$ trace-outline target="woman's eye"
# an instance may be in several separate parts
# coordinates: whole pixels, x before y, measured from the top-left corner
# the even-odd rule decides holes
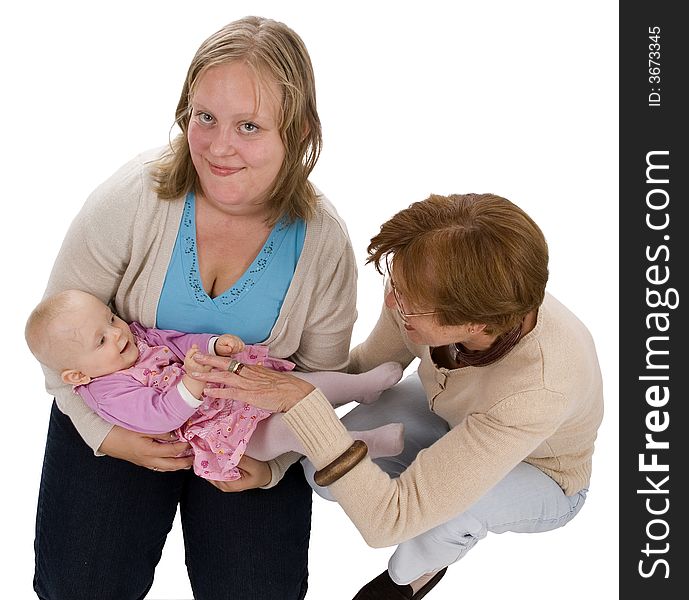
[[[245,123],[244,122],[241,126],[242,130],[247,133],[252,133],[256,131],[259,129],[257,125],[253,123],[249,122]]]
[[[209,113],[203,112],[198,112],[197,114],[197,118],[200,122],[204,124],[208,124],[213,122],[213,117]]]

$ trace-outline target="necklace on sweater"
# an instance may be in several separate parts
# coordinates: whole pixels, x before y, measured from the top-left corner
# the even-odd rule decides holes
[[[521,336],[522,330],[522,322],[513,329],[504,334],[493,343],[490,348],[480,351],[469,351],[461,343],[454,343],[450,345],[451,352],[454,352],[454,358],[455,362],[464,366],[474,366],[479,367],[491,364],[506,355],[518,342]]]

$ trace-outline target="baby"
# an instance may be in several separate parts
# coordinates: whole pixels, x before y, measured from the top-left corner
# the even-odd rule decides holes
[[[197,475],[212,480],[234,480],[240,476],[236,466],[244,453],[259,460],[268,460],[289,451],[304,453],[304,449],[282,421],[283,417],[238,401],[207,398],[203,395],[205,384],[187,373],[210,370],[193,360],[197,350],[232,357],[246,364],[259,364],[282,371],[291,370],[296,366],[287,360],[270,357],[266,346],[244,344],[241,339],[233,335],[190,334],[144,327],[135,322],[128,324],[112,312],[109,307],[93,295],[77,290],[68,290],[44,300],[33,310],[26,324],[26,340],[32,353],[43,365],[61,374],[62,380],[73,388],[96,413],[109,422],[137,432],[159,434],[175,431],[179,440],[189,442],[194,456],[194,470]],[[396,363],[385,363],[367,372],[357,375],[335,372],[293,373],[321,390],[335,407],[351,401],[370,403],[402,377],[402,367]],[[367,443],[372,458],[400,454],[403,444],[403,426],[397,422],[370,430],[350,433]]]

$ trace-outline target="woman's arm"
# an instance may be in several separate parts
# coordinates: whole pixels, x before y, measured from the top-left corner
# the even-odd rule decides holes
[[[160,471],[172,471],[191,468],[194,456],[182,457],[178,456],[189,449],[191,445],[182,442],[170,443],[177,439],[176,434],[160,435],[152,435],[137,433],[114,425],[100,446],[100,452],[109,456],[127,461],[140,466]]]
[[[539,390],[515,395],[498,402],[489,413],[472,415],[427,449],[421,451],[415,460],[399,478],[391,478],[367,457],[329,488],[369,544],[378,547],[397,544],[437,525],[464,511],[553,433],[565,413],[566,403],[560,394]],[[218,370],[200,376],[207,381],[224,384],[228,391],[213,388],[206,392],[212,395],[231,394],[235,398],[269,410],[285,412],[285,420],[305,448],[306,454],[317,469],[321,469],[336,459],[352,444],[353,440],[324,396],[316,389],[305,396],[290,374],[270,372],[257,366],[245,366],[238,375]],[[226,358],[203,356],[198,361],[222,370]]]
[[[488,413],[472,415],[428,448],[420,452],[412,464],[397,478],[391,478],[368,458],[328,487],[370,546],[380,547],[397,544],[447,521],[466,510],[554,432],[564,414],[565,402],[558,394],[540,391],[507,398]],[[321,469],[339,456],[353,442],[325,398],[316,391],[285,414],[285,422],[291,427],[306,449],[306,454],[317,469]]]
[[[131,173],[121,182],[117,175],[98,187],[89,197],[70,225],[51,271],[44,297],[72,288],[89,292],[107,303],[113,298],[127,264],[130,252],[132,227],[141,194],[141,178]],[[63,383],[58,373],[44,367],[47,391],[54,396],[61,411],[68,415],[84,440],[96,453],[113,426],[93,413],[78,395],[74,394],[70,386]]]
[[[53,266],[44,297],[72,288],[90,292],[108,304],[119,290],[123,275],[131,263],[132,241],[144,194],[145,169],[145,157],[139,156],[123,166],[91,194],[69,228]],[[150,437],[113,426],[95,414],[69,386],[63,383],[58,373],[44,368],[47,391],[54,396],[61,411],[68,415],[81,436],[97,455],[106,454],[151,468],[165,462],[165,469],[188,468],[191,463],[188,459],[173,458],[180,451],[152,441]]]
[[[288,358],[297,365],[298,370],[307,371],[341,371],[346,370],[353,327],[357,314],[357,268],[350,240],[340,231],[341,238],[337,239],[330,239],[325,247],[321,248],[322,256],[317,259],[311,269],[315,274],[316,280],[310,295],[299,300],[308,305],[308,312],[299,341],[299,346],[294,354]]]
[[[357,268],[351,241],[345,228],[331,204],[322,196],[315,220],[307,224],[307,236],[293,284],[285,300],[276,328],[281,333],[274,339],[267,340],[270,346],[295,363],[297,371],[346,371],[353,327],[357,315],[356,302]],[[292,451],[268,462],[271,474],[267,487],[271,487],[278,483],[288,468],[302,456]]]

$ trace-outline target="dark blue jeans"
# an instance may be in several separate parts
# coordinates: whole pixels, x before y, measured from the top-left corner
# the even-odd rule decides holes
[[[83,441],[69,419],[53,404],[49,427],[37,508],[34,589],[41,600],[142,600],[151,587],[156,567],[179,504],[184,537],[187,570],[196,600],[302,600],[307,590],[307,561],[311,514],[311,489],[306,482],[300,464],[293,465],[279,484],[270,490],[252,490],[239,493],[223,493],[190,471],[159,473],[107,456],[97,457]]]

